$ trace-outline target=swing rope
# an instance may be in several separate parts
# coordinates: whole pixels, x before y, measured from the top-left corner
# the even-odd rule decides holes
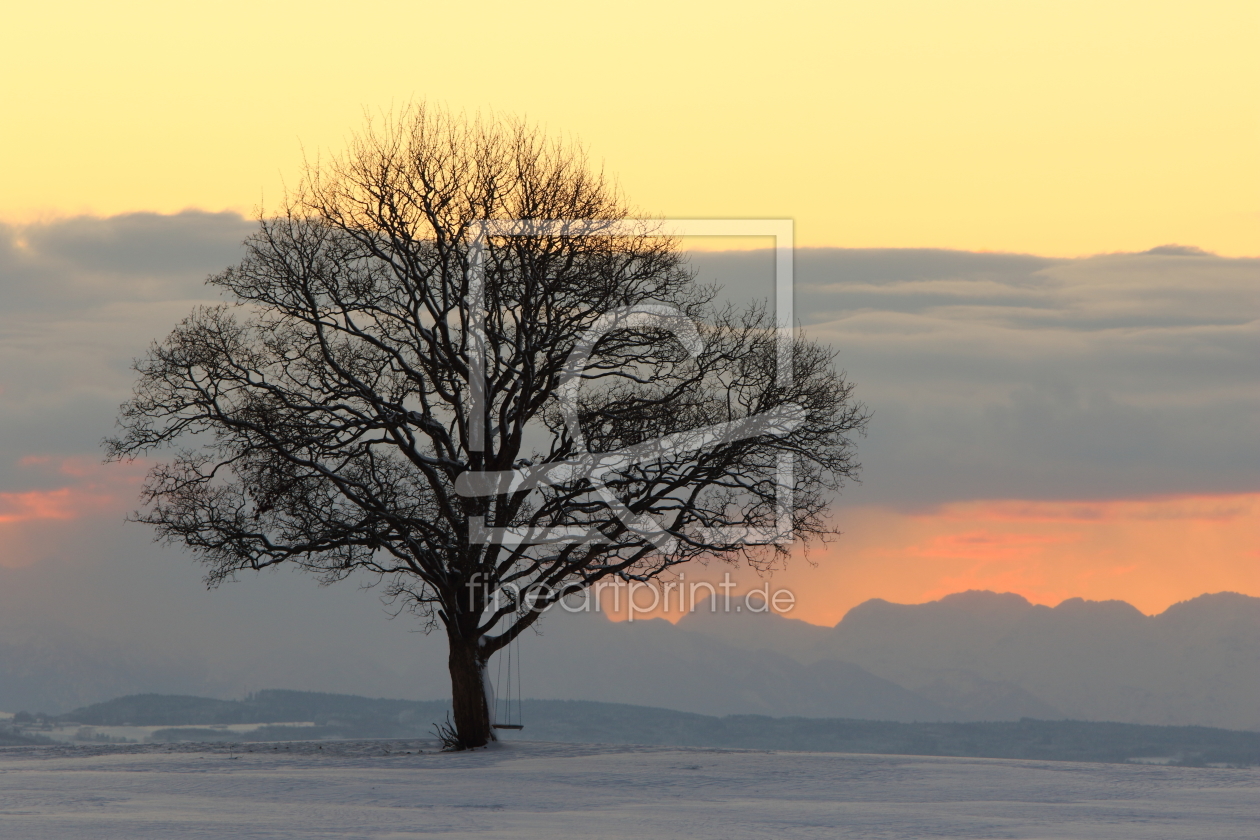
[[[521,685],[519,648],[516,652],[515,670],[516,674],[516,703],[517,707],[515,721],[513,722],[511,693],[512,689],[513,661],[513,650],[517,644],[517,639],[513,639],[507,646],[506,653],[507,666],[506,683],[503,679],[504,657],[500,656],[496,678],[496,696],[495,701],[497,718],[500,688],[506,687],[506,691],[503,695],[503,700],[506,722],[493,724],[493,728],[500,729],[522,730],[523,726],[521,707]]]
[[[502,678],[503,664],[503,657],[500,655],[497,665],[497,671],[494,685],[495,689],[495,721],[497,722],[498,718],[501,693],[501,689],[503,684]]]

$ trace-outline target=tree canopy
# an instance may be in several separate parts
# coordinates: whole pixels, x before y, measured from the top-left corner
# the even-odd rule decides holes
[[[419,105],[363,132],[343,156],[311,168],[278,214],[263,215],[240,263],[209,279],[226,303],[197,309],[138,361],[136,395],[121,408],[121,433],[106,444],[113,459],[170,452],[148,475],[140,520],[198,554],[212,585],[245,571],[288,562],[331,582],[361,571],[382,581],[388,594],[448,635],[457,746],[479,746],[493,736],[483,688],[485,662],[558,599],[609,577],[648,579],[695,558],[741,559],[762,568],[785,555],[786,546],[747,535],[790,532],[807,540],[828,534],[828,501],[857,468],[852,437],[867,421],[831,351],[798,337],[785,346],[765,305],[739,310],[715,305],[716,289],[696,285],[676,239],[634,216],[609,180],[589,166],[581,150],[517,121],[468,120]]]

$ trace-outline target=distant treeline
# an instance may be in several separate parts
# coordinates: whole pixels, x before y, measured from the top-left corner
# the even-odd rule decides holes
[[[576,742],[630,743],[730,748],[1103,762],[1122,762],[1161,758],[1182,766],[1260,766],[1260,733],[1191,726],[1160,726],[1065,720],[1056,721],[1027,719],[1009,722],[921,723],[836,719],[778,718],[750,715],[715,717],[632,706],[574,701],[524,701],[523,714],[528,739]]]
[[[717,717],[639,706],[580,701],[527,700],[512,710],[526,724],[523,732],[501,732],[504,738],[582,743],[628,743],[652,745],[1101,762],[1163,760],[1183,766],[1260,766],[1260,733],[1191,726],[1163,726],[1058,720],[970,723],[915,723],[838,719],[777,718],[749,715]],[[56,724],[163,726],[150,739],[174,741],[272,741],[341,738],[426,738],[434,722],[444,719],[449,707],[444,701],[402,701],[297,691],[273,690],[254,693],[240,701],[152,694],[119,698],[46,720]],[[265,724],[246,736],[211,727],[224,724]],[[298,722],[315,723],[311,726],[275,725]]]
[[[21,732],[10,725],[0,722],[0,747],[13,746],[24,746],[52,744],[54,742],[47,738],[39,735]]]

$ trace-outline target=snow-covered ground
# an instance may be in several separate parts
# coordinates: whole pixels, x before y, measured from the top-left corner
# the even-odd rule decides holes
[[[577,745],[517,741],[474,753],[436,754],[430,741],[343,741],[239,745],[52,746],[0,748],[0,838],[24,838],[382,838],[435,837],[564,838],[1045,838],[1221,840],[1255,837],[1260,820],[1260,771],[996,760]]]

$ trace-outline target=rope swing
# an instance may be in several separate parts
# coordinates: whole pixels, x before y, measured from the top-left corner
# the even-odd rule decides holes
[[[500,656],[495,683],[495,721],[492,725],[494,729],[509,730],[523,730],[523,722],[521,707],[520,656],[517,646],[517,639],[513,639],[506,648],[506,656]],[[515,716],[513,716],[512,687],[514,669],[516,679]],[[504,708],[503,723],[498,722],[500,702]],[[504,662],[506,658],[506,682],[504,680]]]

